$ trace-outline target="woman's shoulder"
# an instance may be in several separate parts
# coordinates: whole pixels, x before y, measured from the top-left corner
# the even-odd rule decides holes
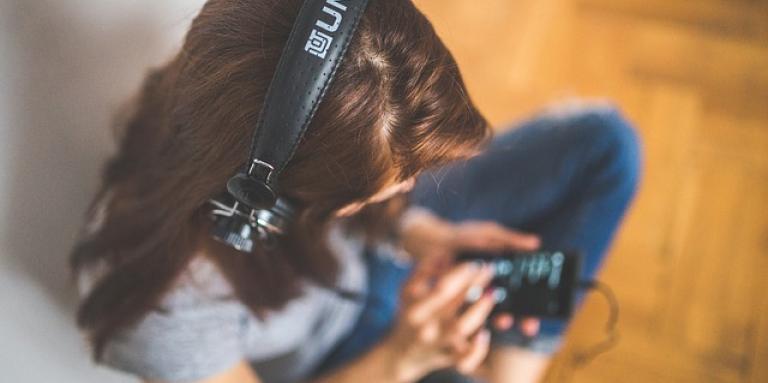
[[[212,376],[233,366],[244,358],[244,346],[243,342],[249,311],[239,300],[233,297],[232,287],[211,261],[201,257],[193,259],[163,297],[157,308],[150,311],[137,323],[122,329],[106,343],[101,363],[111,367],[149,380],[172,381],[193,381]],[[103,274],[110,271],[103,267],[95,267],[81,273],[81,293],[85,294]]]
[[[198,306],[205,303],[229,301],[233,302],[238,301],[235,297],[233,286],[219,270],[215,263],[203,256],[195,256],[182,271],[162,298],[159,307],[164,310],[192,306]],[[77,277],[77,288],[81,297],[87,296],[100,280],[105,277],[111,272],[110,267],[103,262],[98,261],[79,270]]]

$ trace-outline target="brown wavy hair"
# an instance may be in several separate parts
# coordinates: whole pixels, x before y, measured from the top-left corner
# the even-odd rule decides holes
[[[365,200],[389,184],[415,176],[424,169],[475,153],[491,134],[487,122],[470,101],[455,61],[427,20],[409,0],[371,0],[339,72],[293,158],[278,180],[285,194],[299,202],[298,218],[284,239],[272,250],[259,247],[246,257],[208,237],[210,206],[205,202],[222,192],[226,182],[247,160],[251,137],[267,88],[302,1],[298,0],[209,0],[193,22],[180,51],[168,64],[149,72],[134,107],[122,127],[118,153],[104,167],[101,186],[85,218],[92,219],[102,201],[107,213],[98,229],[81,237],[70,255],[75,275],[96,264],[106,265],[107,274],[98,279],[79,309],[77,321],[92,342],[98,360],[107,341],[121,329],[136,323],[157,306],[193,257],[202,256],[212,259],[232,285],[238,298],[258,315],[269,309],[277,309],[301,293],[298,281],[304,277],[324,285],[333,285],[338,266],[324,239],[335,211],[352,202]]]

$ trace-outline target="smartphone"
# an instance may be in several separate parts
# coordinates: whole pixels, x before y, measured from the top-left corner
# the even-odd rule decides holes
[[[459,255],[457,259],[460,262],[480,262],[492,264],[495,276],[489,286],[496,301],[492,314],[509,313],[517,317],[558,318],[562,319],[569,318],[573,313],[582,260],[581,254],[577,251],[538,251],[525,253],[488,253],[466,252]],[[484,291],[470,291],[467,298],[469,302],[479,299]]]

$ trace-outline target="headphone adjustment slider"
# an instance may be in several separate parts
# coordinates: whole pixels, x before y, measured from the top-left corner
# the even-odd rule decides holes
[[[273,178],[272,180],[275,170],[274,166],[258,159],[253,159],[253,160],[248,170],[248,176],[256,179],[263,180],[268,184],[272,184]]]

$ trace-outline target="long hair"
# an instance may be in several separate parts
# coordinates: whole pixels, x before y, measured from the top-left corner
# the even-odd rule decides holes
[[[224,184],[247,160],[251,137],[269,84],[301,3],[297,0],[209,0],[193,22],[179,53],[168,64],[149,72],[134,108],[122,127],[118,153],[104,167],[101,186],[86,216],[92,219],[101,203],[106,211],[98,228],[82,236],[70,254],[74,275],[99,264],[109,271],[97,280],[79,308],[77,320],[92,342],[97,360],[106,342],[121,329],[136,323],[155,307],[194,257],[210,258],[232,285],[237,297],[258,316],[266,310],[278,309],[301,292],[299,282],[303,277],[324,285],[333,285],[338,266],[324,238],[334,212],[350,202],[363,201],[390,183],[411,178],[424,169],[475,153],[491,134],[487,123],[470,101],[456,63],[425,17],[407,0],[372,0],[332,85],[290,163],[278,177],[283,193],[300,203],[297,218],[286,237],[270,250],[259,246],[246,256],[209,239],[209,199],[224,191]]]

